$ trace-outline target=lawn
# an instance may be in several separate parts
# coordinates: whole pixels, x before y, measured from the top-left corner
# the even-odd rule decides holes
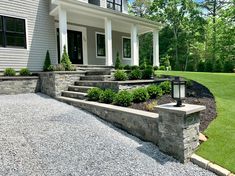
[[[180,76],[196,81],[206,86],[213,94],[215,96],[217,111],[218,114],[216,119],[212,122],[204,133],[209,137],[208,141],[202,144],[199,148],[196,153],[201,156],[215,163],[228,169],[233,172],[235,172],[235,74],[223,73],[213,73],[179,72],[173,71],[169,72],[159,71],[156,73],[160,74]]]

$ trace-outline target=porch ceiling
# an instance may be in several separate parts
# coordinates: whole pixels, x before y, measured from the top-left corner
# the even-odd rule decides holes
[[[89,26],[100,28],[104,28],[104,26],[105,18],[109,17],[112,21],[112,30],[126,33],[130,33],[131,28],[132,24],[137,24],[138,26],[138,33],[141,34],[148,32],[153,31],[153,29],[157,29],[159,30],[161,29],[163,25],[159,23],[154,22],[141,18],[132,16],[118,12],[115,11],[110,9],[107,9],[86,3],[84,3],[74,0],[57,0],[53,3],[57,4],[57,7],[49,13],[53,16],[58,20],[58,16],[59,6],[62,8],[67,10],[67,14],[68,22],[71,23]]]

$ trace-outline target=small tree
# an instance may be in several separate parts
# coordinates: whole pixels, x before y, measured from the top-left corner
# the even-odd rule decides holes
[[[62,57],[60,63],[64,66],[65,70],[71,70],[72,68],[73,67],[68,54],[66,50],[66,46],[64,46]]]
[[[48,50],[47,51],[44,63],[43,70],[45,71],[49,71],[49,69],[48,69],[51,65],[51,63],[50,54]]]
[[[119,56],[119,52],[117,52],[115,65],[115,69],[122,69],[122,66],[121,61]]]

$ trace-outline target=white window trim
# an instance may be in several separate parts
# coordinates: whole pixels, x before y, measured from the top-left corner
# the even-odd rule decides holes
[[[123,51],[124,44],[123,39],[125,38],[126,39],[130,39],[131,41],[131,37],[123,36],[122,37],[122,54],[123,60],[131,61],[131,57],[129,58],[124,58],[124,49]]]
[[[96,53],[96,58],[102,59],[106,59],[106,54],[105,52],[105,56],[98,56],[97,49],[98,49],[97,42],[97,34],[100,34],[105,36],[105,33],[101,32],[95,32],[95,41],[96,49],[95,47]]]
[[[87,47],[87,28],[85,27],[75,25],[69,24],[67,24],[67,30],[78,31],[78,32],[82,32],[82,36],[83,50],[83,65],[88,65],[88,54],[87,50],[88,52]],[[59,23],[57,22],[55,23],[56,37],[57,35],[57,28],[59,28]],[[58,45],[59,44],[55,45],[58,46]]]
[[[16,18],[20,19],[25,20],[25,27],[26,43],[26,48],[9,47],[4,47],[0,46],[1,49],[8,50],[13,50],[11,49],[22,51],[29,51],[29,44],[28,29],[28,21],[27,17],[23,16],[20,16],[16,15],[9,13],[11,14],[4,13],[0,13],[0,16],[4,16],[9,17]]]

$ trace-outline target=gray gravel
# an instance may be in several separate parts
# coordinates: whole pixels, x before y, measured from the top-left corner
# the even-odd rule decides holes
[[[213,174],[198,167],[190,163],[184,165],[179,163],[172,158],[160,152],[157,147],[150,143],[144,142],[110,125],[96,117],[79,109],[73,107],[59,102],[41,94],[27,94],[25,95],[20,95],[0,96],[0,175],[32,176],[37,175],[57,176],[64,175],[70,176],[77,175],[93,175],[97,176],[126,175],[137,175],[141,176],[150,175],[181,175],[189,176],[192,175],[204,175],[209,176]]]

